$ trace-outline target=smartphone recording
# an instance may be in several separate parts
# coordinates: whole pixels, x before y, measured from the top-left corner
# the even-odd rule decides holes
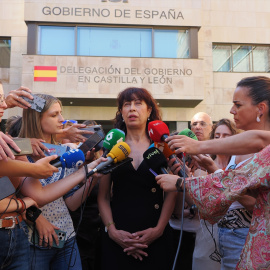
[[[9,147],[15,156],[27,155],[31,155],[33,152],[33,151],[30,139],[28,138],[13,138],[13,140],[16,144],[21,150],[20,152],[15,151],[9,144]]]
[[[93,126],[89,126],[85,128],[81,128],[80,130],[90,131],[94,133],[97,132],[98,132],[99,135],[102,136],[104,135],[105,136],[104,132],[101,125],[91,125]],[[84,137],[88,138],[93,134],[82,134]]]
[[[21,96],[21,98],[22,98],[30,104],[31,104],[31,107],[30,108],[39,112],[41,112],[43,109],[46,103],[46,100],[36,95],[32,94],[31,94],[33,98],[32,100],[24,96]]]
[[[86,156],[86,154],[87,152],[92,150],[94,147],[96,151],[100,150],[100,147],[97,147],[101,141],[102,141],[104,137],[100,136],[97,131],[94,134],[90,135],[90,137],[79,147],[80,151],[81,149]]]

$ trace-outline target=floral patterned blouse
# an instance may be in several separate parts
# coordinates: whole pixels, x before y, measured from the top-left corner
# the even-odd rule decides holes
[[[259,269],[270,269],[270,144],[260,152],[254,155],[254,157],[246,163],[238,170],[230,170],[220,173],[194,178],[190,178],[186,180],[186,186],[187,190],[197,206],[203,219],[207,220],[214,225],[227,211],[230,205],[241,196],[247,194],[255,197],[256,201],[248,236],[236,269],[246,269],[250,270]]]

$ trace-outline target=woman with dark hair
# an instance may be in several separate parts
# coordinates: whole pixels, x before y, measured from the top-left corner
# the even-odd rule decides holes
[[[142,88],[128,88],[118,94],[118,109],[115,120],[115,127],[120,129],[126,132],[126,141],[131,149],[130,157],[133,158],[133,162],[119,167],[110,174],[103,177],[100,182],[98,200],[100,213],[107,233],[103,234],[104,238],[102,243],[103,253],[102,265],[103,269],[161,269],[159,270],[171,269],[172,265],[173,254],[171,244],[171,232],[168,222],[173,211],[175,200],[175,194],[171,193],[164,195],[162,190],[157,184],[146,163],[143,159],[143,154],[149,147],[151,143],[147,130],[148,121],[161,120],[159,108],[150,93],[146,90]],[[112,198],[111,195],[111,185],[112,187]]]
[[[12,137],[18,137],[19,132],[21,127],[22,119],[22,117],[18,115],[16,115],[8,118],[6,122],[5,129],[6,134],[8,134]]]
[[[236,269],[268,269],[270,265],[269,240],[269,221],[270,202],[269,190],[270,186],[269,177],[269,146],[253,157],[242,163],[237,160],[239,156],[236,157],[235,164],[239,166],[236,171],[229,170],[223,174],[216,174],[187,180],[187,188],[190,194],[195,201],[205,219],[215,222],[222,214],[226,214],[227,218],[222,221],[222,226],[229,229],[234,232],[236,226],[243,228],[247,228],[246,222],[250,222],[244,214],[245,209],[252,209],[255,200],[245,194],[251,194],[255,197],[256,201],[254,208],[247,238],[238,263]],[[230,111],[234,116],[236,127],[245,130],[270,130],[270,78],[262,76],[248,77],[238,82],[233,98],[233,106]],[[225,148],[221,150],[224,141],[219,139],[218,148],[214,148],[216,145],[215,140],[204,142],[192,142],[181,136],[174,136],[168,139],[170,147],[178,152],[184,151],[191,154],[202,153],[213,153],[239,154],[248,153],[245,149],[241,150],[234,148],[234,143],[224,144]],[[165,176],[156,176],[159,183],[167,190],[173,190],[173,182]],[[227,209],[236,201],[241,203],[243,208],[236,207],[232,209],[231,217],[228,217]],[[240,238],[245,239],[245,235],[239,233]],[[232,269],[230,263],[227,269]],[[199,188],[202,184],[205,188]],[[249,143],[254,144],[251,140]]]

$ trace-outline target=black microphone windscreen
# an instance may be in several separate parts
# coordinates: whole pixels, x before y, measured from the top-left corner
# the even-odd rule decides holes
[[[161,168],[165,168],[169,165],[167,165],[167,161],[164,155],[158,148],[153,147],[146,150],[143,155],[144,159],[150,168],[157,172],[161,170]]]

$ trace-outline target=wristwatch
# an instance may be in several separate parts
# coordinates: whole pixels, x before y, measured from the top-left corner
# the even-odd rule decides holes
[[[178,192],[182,192],[183,191],[182,186],[184,179],[181,177],[180,176],[177,180],[175,185]]]

